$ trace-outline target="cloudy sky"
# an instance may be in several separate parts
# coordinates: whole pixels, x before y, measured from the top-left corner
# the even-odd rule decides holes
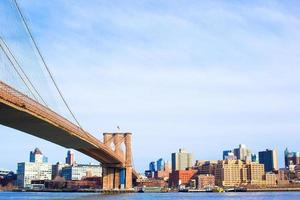
[[[233,148],[244,142],[254,153],[267,148],[276,148],[279,152],[280,165],[283,164],[283,149],[288,146],[291,150],[300,151],[300,24],[299,1],[249,1],[147,0],[79,0],[75,1],[59,0],[48,1],[30,0],[25,1],[19,0],[20,5],[29,23],[33,33],[67,100],[84,128],[100,138],[103,132],[115,131],[118,125],[122,131],[131,131],[134,136],[133,146],[135,167],[140,170],[147,168],[149,161],[156,160],[161,157],[170,161],[170,154],[183,147],[194,153],[195,159],[222,159],[222,150]],[[27,160],[29,156],[29,151],[37,146],[48,156],[50,162],[64,161],[66,149],[26,134],[0,126],[1,141],[0,152],[1,157],[0,168],[16,169],[16,163]],[[96,161],[77,152],[76,157],[79,163]],[[8,6],[1,2],[0,10],[9,11]],[[14,28],[1,26],[1,34]],[[17,39],[5,35],[12,45]]]

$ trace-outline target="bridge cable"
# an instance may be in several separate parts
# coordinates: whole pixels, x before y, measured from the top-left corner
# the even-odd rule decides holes
[[[26,73],[19,63],[14,55],[10,49],[7,44],[1,36],[0,35],[0,39],[5,46],[9,53],[13,59],[14,61],[17,65],[29,83],[30,85],[38,96],[42,101],[46,107],[48,107],[47,103],[45,101],[37,90],[35,86],[33,84],[30,79],[27,75]]]
[[[25,17],[24,17],[20,8],[17,2],[17,0],[13,0],[20,16],[27,31],[41,59],[52,81],[60,96],[63,102],[72,116],[73,118],[76,122],[78,126],[82,129],[82,128],[79,122],[72,111],[71,110],[63,95],[56,82],[48,66],[45,61],[44,57],[43,57],[39,48],[36,41],[35,40],[27,23]]]
[[[24,83],[26,87],[29,91],[35,100],[38,101],[37,97],[34,94],[26,82],[24,78],[18,70],[17,68],[9,56],[7,52],[4,48],[2,44],[0,42],[0,47],[11,64],[11,65],[21,79],[23,83]],[[2,38],[1,36],[1,41],[3,41]]]

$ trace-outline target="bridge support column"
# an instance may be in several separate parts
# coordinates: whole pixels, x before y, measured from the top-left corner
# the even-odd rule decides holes
[[[125,164],[126,172],[125,189],[131,189],[133,188],[132,181],[132,151],[131,147],[132,139],[132,134],[130,133],[125,133],[125,145],[126,151],[125,160]]]
[[[119,165],[118,167],[114,167],[114,165],[102,166],[103,176],[102,174],[103,180],[103,190],[122,189],[130,190],[133,188],[132,179],[132,174],[133,170],[132,165],[132,151],[131,146],[132,134],[130,133],[105,133],[103,134],[104,138],[104,142],[107,146],[111,147],[112,143],[114,145],[114,149],[113,149],[118,156],[123,157],[125,162],[122,169]],[[125,146],[125,156],[121,148],[121,143],[124,142]]]

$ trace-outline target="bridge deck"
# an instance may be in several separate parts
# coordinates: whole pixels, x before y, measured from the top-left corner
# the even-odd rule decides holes
[[[13,128],[52,142],[67,148],[71,148],[79,151],[93,158],[106,165],[120,165],[120,167],[124,166],[124,158],[117,155],[108,147],[101,142],[96,138],[71,122],[56,113],[48,108],[38,103],[27,96],[21,93],[0,81],[0,124]]]

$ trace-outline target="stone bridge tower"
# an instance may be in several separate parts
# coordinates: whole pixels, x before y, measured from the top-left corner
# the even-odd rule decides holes
[[[102,173],[103,181],[103,190],[122,189],[129,190],[133,188],[132,183],[132,150],[131,146],[132,140],[132,133],[120,133],[103,133],[103,143],[113,150],[119,156],[124,159],[124,165],[115,166],[111,165],[110,166],[102,165],[103,175]],[[125,149],[122,149],[122,146],[125,146]]]

